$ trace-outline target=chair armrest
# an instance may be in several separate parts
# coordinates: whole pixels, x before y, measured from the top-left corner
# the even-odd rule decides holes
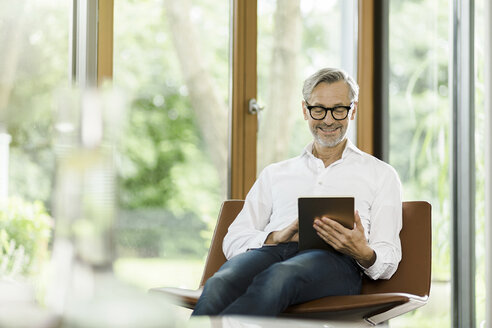
[[[331,296],[322,298],[296,305],[291,306],[285,311],[288,313],[324,312],[341,311],[374,306],[378,305],[395,304],[402,304],[408,302],[410,298],[419,297],[414,295],[403,293],[382,293],[378,294],[351,295],[343,296]]]
[[[382,322],[384,322],[408,312],[412,311],[426,304],[428,300],[428,296],[423,297],[414,295],[410,295],[408,302],[384,310],[365,316],[364,319],[368,322],[373,325],[377,325]]]
[[[423,297],[405,293],[381,293],[377,294],[370,294],[339,296],[330,296],[300,304],[291,306],[287,308],[283,315],[297,317],[307,317],[323,319],[362,318],[366,321],[372,324],[377,324],[414,309],[426,304],[428,297]]]
[[[203,289],[201,288],[194,290],[181,288],[163,287],[158,288],[153,288],[149,290],[150,293],[154,293],[163,295],[167,297],[174,303],[179,303],[180,305],[190,309],[193,309],[202,293]]]

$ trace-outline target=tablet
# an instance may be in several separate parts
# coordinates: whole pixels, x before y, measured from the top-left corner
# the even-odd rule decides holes
[[[335,220],[348,229],[353,229],[354,225],[354,197],[300,197],[298,200],[299,237],[299,251],[310,249],[320,249],[335,250],[317,235],[317,231],[313,228],[313,224],[316,217],[320,217],[325,216]]]

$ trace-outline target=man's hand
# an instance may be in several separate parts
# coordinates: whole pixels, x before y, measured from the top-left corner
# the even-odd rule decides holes
[[[316,230],[319,236],[336,250],[352,257],[360,263],[363,267],[368,268],[376,261],[376,255],[372,248],[368,245],[358,211],[354,213],[355,219],[354,229],[351,230],[344,227],[336,221],[326,217],[316,218],[313,226]]]
[[[298,240],[298,220],[295,220],[294,222],[282,230],[278,231],[274,231],[269,234],[265,242],[265,244],[275,244],[290,242],[297,242]]]

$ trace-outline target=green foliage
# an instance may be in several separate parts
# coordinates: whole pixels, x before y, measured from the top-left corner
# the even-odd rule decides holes
[[[184,255],[202,259],[206,253],[214,224],[222,198],[219,174],[212,163],[198,126],[183,78],[163,4],[157,1],[147,0],[131,3],[115,3],[115,53],[121,54],[115,57],[114,83],[134,99],[128,117],[128,128],[124,133],[121,151],[118,204],[122,211],[117,232],[117,246],[121,255],[126,255],[179,257]],[[204,62],[210,63],[210,71],[221,95],[226,102],[228,89],[228,29],[221,29],[227,25],[228,17],[226,7],[216,8],[214,1],[202,0],[192,3],[193,16],[200,28],[198,32]],[[141,20],[134,17],[147,17]],[[132,24],[125,24],[131,20]]]
[[[0,120],[5,114],[8,133],[12,135],[9,189],[15,195],[30,201],[41,200],[47,207],[50,203],[53,185],[54,167],[54,155],[51,138],[52,126],[52,93],[58,86],[68,84],[68,63],[69,59],[68,44],[69,21],[67,13],[70,6],[68,2],[59,0],[49,4],[45,2],[21,0],[11,5],[5,5],[0,12],[0,31],[9,31],[5,33],[0,33],[0,60],[5,68],[12,69],[15,73],[12,87],[7,85],[6,90],[11,87],[11,93],[2,93],[8,99],[0,99],[0,103],[6,102],[6,108],[0,108]],[[18,47],[19,51],[18,56],[8,57],[6,49]],[[10,38],[7,36],[15,36],[17,31],[20,31],[18,38]],[[2,79],[6,72],[2,71]]]
[[[449,13],[446,1],[401,0],[391,2],[390,9],[390,162],[398,172],[402,181],[405,200],[427,200],[433,205],[433,279],[450,279],[450,196],[449,169],[450,129],[451,117],[448,94],[448,43]]]
[[[176,188],[170,172],[174,166],[182,164],[186,160],[185,144],[198,142],[197,132],[190,112],[185,110],[186,104],[174,93],[165,99],[168,101],[165,106],[156,106],[151,99],[139,99],[134,102],[130,115],[130,125],[123,142],[120,199],[121,206],[125,208],[156,207],[166,207],[168,201],[172,198]]]
[[[177,215],[171,211],[160,208],[144,208],[142,209],[121,211],[117,225],[116,244],[118,256],[123,257],[133,256],[146,257],[156,257],[179,258],[184,256],[190,258],[203,258],[205,254],[204,250],[207,248],[207,240],[195,232],[199,231],[206,230],[208,226],[202,221],[196,218],[196,214],[188,212],[181,215]],[[190,239],[190,231],[194,233]]]
[[[476,190],[475,227],[476,249],[475,247],[476,259],[476,300],[477,324],[481,325],[485,318],[487,312],[486,305],[486,268],[485,239],[486,235],[485,218],[485,184],[486,178],[485,155],[487,153],[485,149],[486,143],[485,138],[486,134],[485,127],[486,118],[485,111],[485,51],[484,46],[487,35],[485,29],[481,28],[485,25],[485,0],[480,0],[475,3],[475,38],[476,75],[475,82],[475,172],[476,176],[475,183]]]
[[[48,251],[48,245],[51,234],[52,219],[47,213],[42,203],[37,201],[31,203],[18,198],[11,198],[7,202],[0,204],[0,255],[1,261],[0,275],[17,271],[24,274],[30,274],[35,273],[39,265],[42,261],[47,259]],[[20,263],[18,261],[22,262],[19,268],[14,267]],[[25,260],[19,260],[22,256]]]
[[[220,203],[217,193],[219,189],[217,174],[203,150],[204,146],[200,138],[187,100],[170,88],[164,94],[166,101],[161,106],[159,100],[140,98],[133,103],[130,115],[130,124],[122,147],[119,196],[119,202],[122,212],[119,218],[119,226],[117,232],[117,247],[121,255],[160,256],[176,258],[184,255],[202,259],[205,254],[211,237],[211,231]]]

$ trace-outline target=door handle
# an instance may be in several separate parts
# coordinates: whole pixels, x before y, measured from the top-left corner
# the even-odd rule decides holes
[[[254,98],[253,98],[249,100],[248,112],[252,115],[258,114],[265,108],[260,106],[259,105],[256,99]]]

